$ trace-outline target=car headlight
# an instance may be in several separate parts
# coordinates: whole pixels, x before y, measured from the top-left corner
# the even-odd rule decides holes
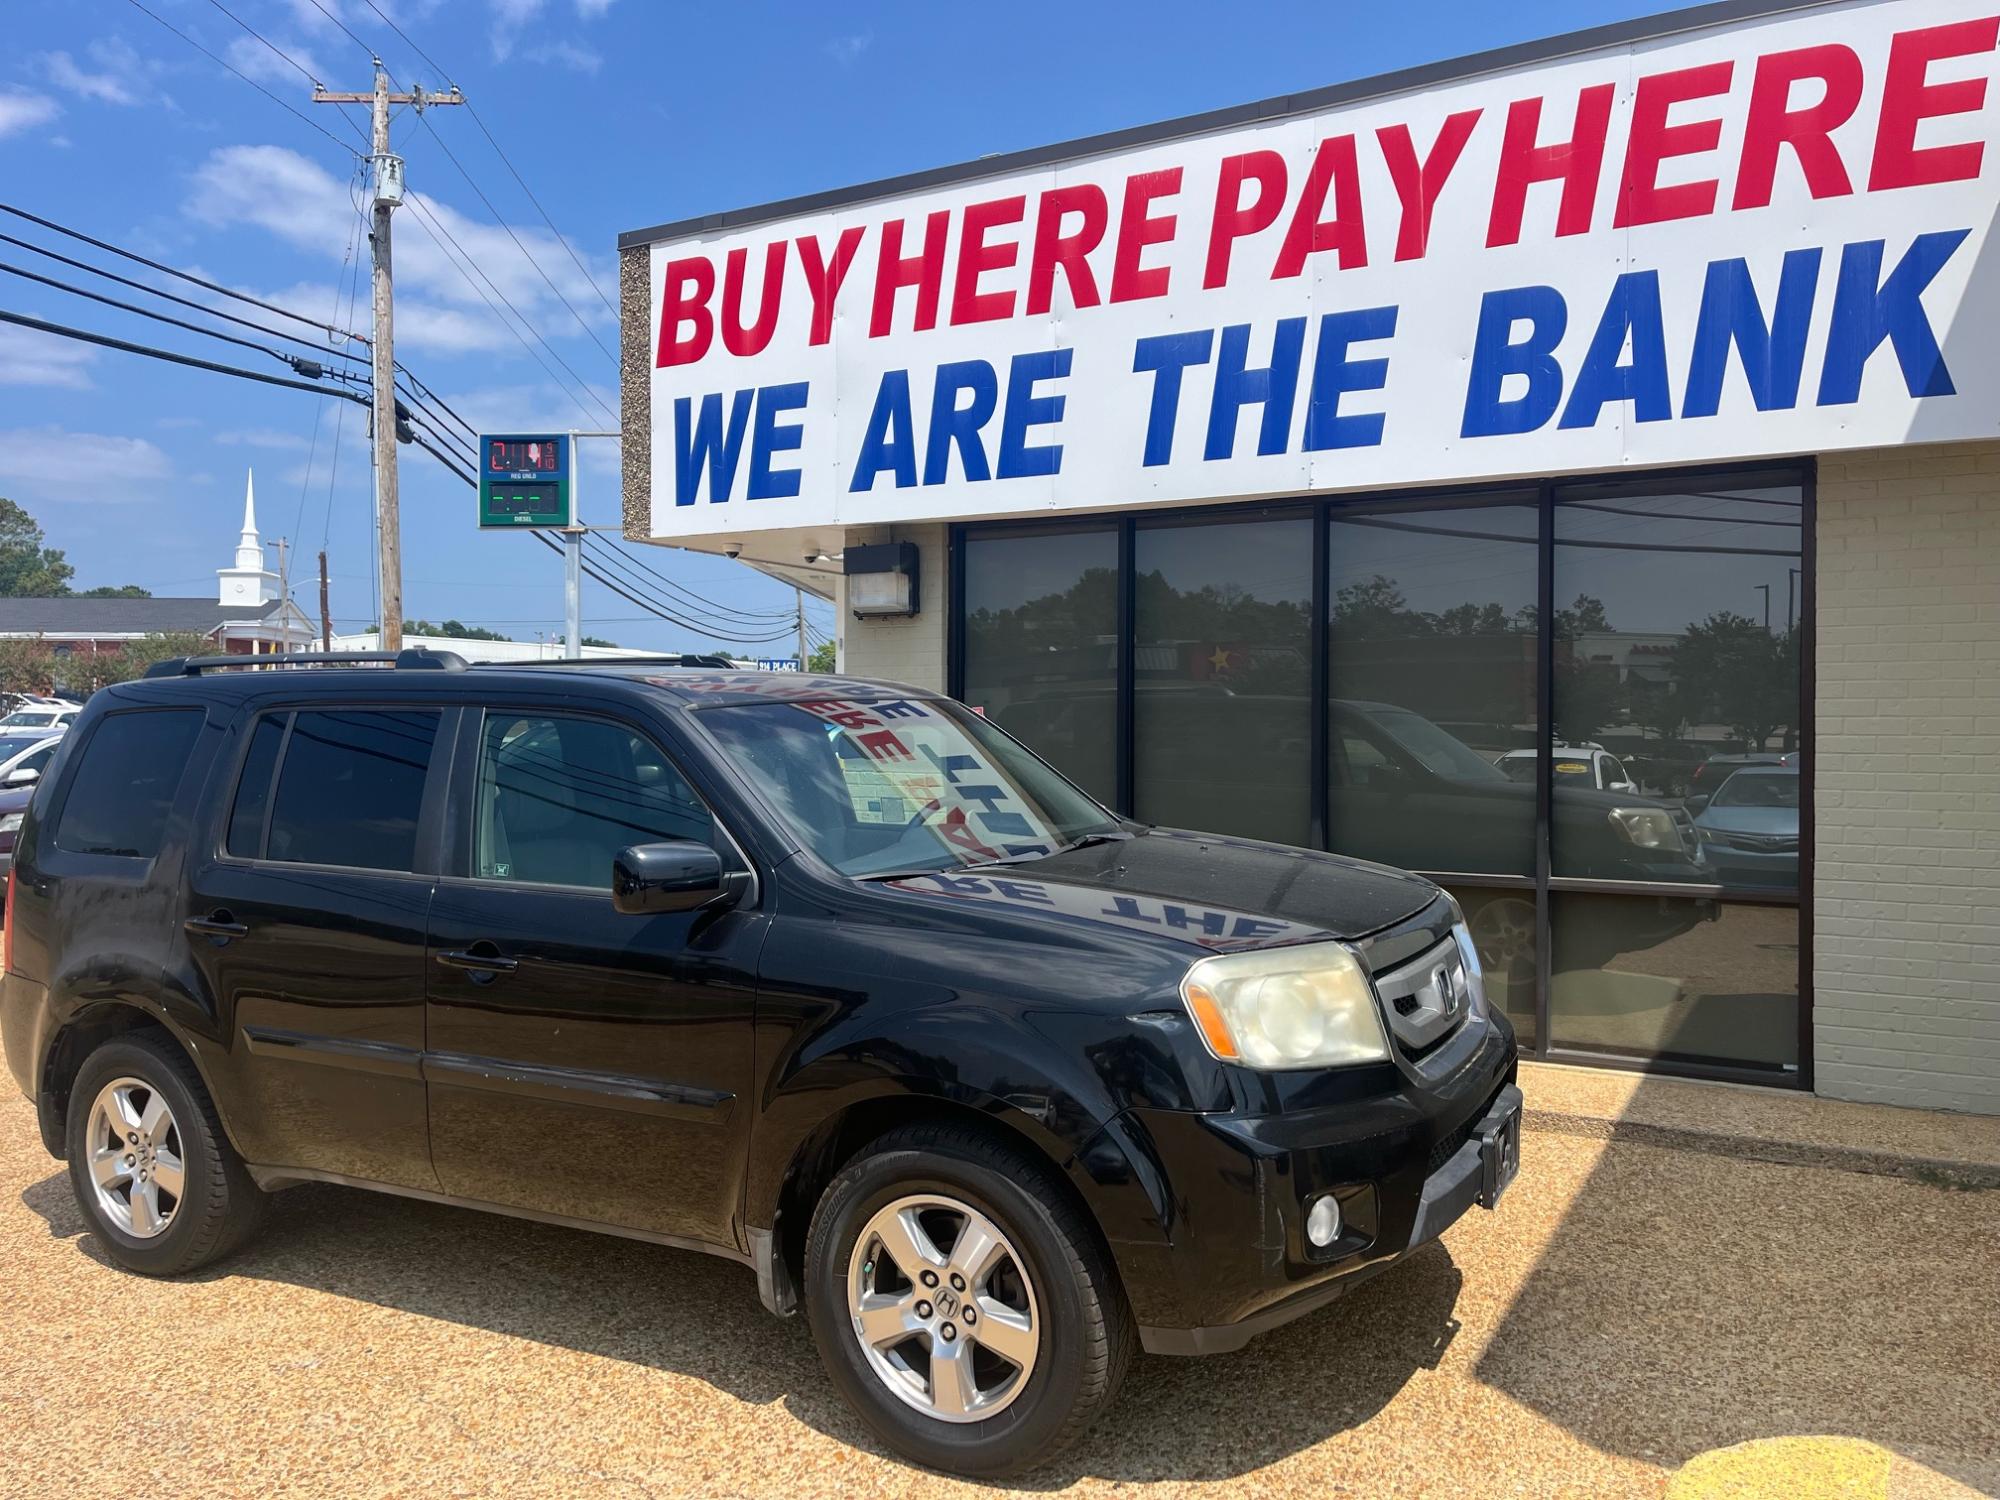
[[[19,832],[24,820],[24,813],[17,811],[0,817],[0,834],[10,834]]]
[[[1666,850],[1680,850],[1681,842],[1670,814],[1662,808],[1622,807],[1609,810],[1608,819],[1614,829],[1628,842],[1640,848]]]
[[[1461,955],[1468,989],[1468,1011],[1474,1018],[1486,1015],[1487,1003],[1482,966],[1467,923],[1454,897],[1451,903],[1457,918],[1452,929],[1452,935]]]
[[[1206,958],[1192,965],[1180,986],[1182,998],[1206,1046],[1217,1059],[1263,1069],[1319,1068],[1388,1060],[1388,1045],[1373,988],[1359,961],[1343,944],[1326,942]]]

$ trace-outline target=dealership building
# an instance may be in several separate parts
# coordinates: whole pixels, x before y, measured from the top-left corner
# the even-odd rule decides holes
[[[1721,3],[1247,106],[638,231],[621,238],[626,536],[735,556],[839,602],[842,670],[952,692],[1131,818],[1350,854],[1428,873],[1465,906],[1496,994],[1533,1056],[1771,1084],[1847,1099],[2000,1113],[2000,293],[1999,8],[1925,0],[1790,3]]]

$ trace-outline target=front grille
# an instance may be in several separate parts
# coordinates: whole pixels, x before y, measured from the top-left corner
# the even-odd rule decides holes
[[[1432,1147],[1427,1161],[1426,1176],[1431,1175],[1443,1168],[1472,1137],[1484,1111],[1472,1117]]]
[[[1377,992],[1388,1008],[1390,1029],[1403,1053],[1415,1060],[1427,1054],[1459,1029],[1469,1013],[1470,986],[1462,955],[1454,938],[1447,936],[1401,966],[1373,977]]]

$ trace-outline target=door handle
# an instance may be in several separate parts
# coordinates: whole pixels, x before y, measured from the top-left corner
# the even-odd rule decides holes
[[[248,934],[249,929],[246,924],[236,921],[226,908],[218,908],[206,917],[190,917],[185,920],[184,927],[188,932],[213,938],[219,945]]]
[[[519,960],[503,956],[493,942],[481,940],[464,949],[439,952],[436,956],[438,962],[447,966],[466,971],[474,983],[489,983],[498,976],[515,971],[519,966]]]

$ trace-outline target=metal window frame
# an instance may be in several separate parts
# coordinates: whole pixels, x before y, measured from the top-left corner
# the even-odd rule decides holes
[[[1038,516],[952,523],[948,530],[947,693],[964,699],[967,644],[964,613],[967,539],[1029,526],[1039,531],[1115,529],[1117,540],[1115,732],[1115,812],[1133,817],[1136,630],[1134,540],[1139,523],[1197,522],[1311,508],[1313,555],[1309,847],[1329,849],[1330,590],[1330,525],[1341,511],[1366,507],[1527,502],[1531,497],[1537,512],[1536,734],[1546,746],[1554,722],[1555,508],[1563,491],[1594,486],[1658,483],[1665,494],[1700,485],[1745,488],[1746,480],[1795,485],[1800,492],[1798,749],[1802,782],[1800,862],[1796,892],[1560,877],[1552,869],[1553,755],[1537,758],[1533,876],[1423,871],[1429,877],[1463,888],[1532,892],[1536,910],[1535,1037],[1522,1051],[1536,1060],[1812,1091],[1814,1084],[1814,918],[1816,737],[1817,459],[1800,457],[1466,484],[1395,488],[1331,496],[1276,496],[1199,506],[1131,507],[1059,517]],[[1735,905],[1780,905],[1798,910],[1798,1061],[1791,1072],[1675,1056],[1619,1055],[1551,1043],[1552,899],[1562,893],[1712,899]]]

